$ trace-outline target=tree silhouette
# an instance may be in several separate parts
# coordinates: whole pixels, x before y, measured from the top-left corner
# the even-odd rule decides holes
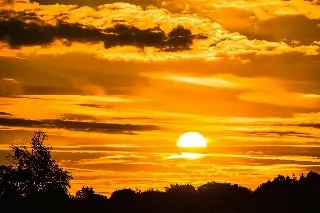
[[[214,209],[218,210],[223,209],[229,209],[229,211],[242,212],[245,207],[250,196],[251,192],[248,188],[242,187],[236,184],[224,183],[213,182],[209,182],[198,187],[199,198],[201,206],[206,209]]]
[[[62,168],[59,167],[55,160],[51,159],[51,147],[45,147],[44,142],[47,138],[47,134],[41,131],[36,131],[27,145],[11,145],[12,153],[7,156],[11,164],[9,172],[10,180],[21,198],[30,198],[33,196],[39,195],[43,196],[43,194],[48,193],[68,194],[68,190],[70,187],[69,181],[73,178],[70,174]]]
[[[79,200],[83,200],[92,199],[94,197],[95,193],[92,187],[82,187],[82,189],[76,192],[76,194],[75,198]]]
[[[170,193],[175,194],[189,194],[195,192],[196,190],[194,186],[190,184],[171,184],[170,187],[166,187],[165,190],[166,192],[170,194]]]
[[[130,202],[130,203],[134,202],[134,201],[137,197],[137,193],[131,189],[128,188],[128,189],[117,190],[113,192],[110,198],[113,202],[117,203],[121,203],[122,201],[126,200],[126,202]]]
[[[14,177],[13,175],[14,173],[12,168],[13,167],[1,165],[3,166],[0,166],[0,201],[15,201],[19,199],[19,197],[18,193],[14,184]]]
[[[140,208],[142,212],[153,212],[155,213],[166,212],[167,208],[166,205],[167,201],[166,203],[167,196],[166,198],[166,193],[161,191],[157,191],[153,189],[150,189],[140,193]]]

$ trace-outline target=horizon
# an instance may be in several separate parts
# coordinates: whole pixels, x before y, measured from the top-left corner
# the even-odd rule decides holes
[[[261,183],[279,174],[299,176],[310,171],[320,172],[320,26],[320,5],[318,1],[221,0],[169,0],[165,1],[151,0],[86,0],[0,0],[0,165],[7,163],[4,158],[10,150],[9,144],[27,141],[35,130],[42,129],[49,135],[48,144],[53,147],[53,157],[61,167],[71,172],[74,178],[71,182],[72,193],[87,185],[102,194],[127,187],[145,190],[152,185],[155,190],[177,183],[189,183],[197,186],[210,181],[234,183],[254,189]],[[200,134],[193,139],[194,134],[179,142],[179,138],[186,132],[196,132]]]
[[[170,190],[178,190],[177,192],[181,193],[185,190],[190,190],[193,192],[205,192],[206,186],[211,186],[206,189],[213,192],[216,190],[214,186],[225,186],[224,191],[228,188],[238,189],[239,188],[243,189],[252,194],[262,190],[262,188],[267,188],[274,184],[275,187],[281,187],[281,184],[290,184],[286,187],[294,187],[295,184],[300,184],[304,187],[305,181],[310,182],[309,184],[316,184],[320,175],[320,174],[311,170],[306,173],[287,175],[279,174],[274,177],[262,182],[254,189],[240,184],[235,183],[210,180],[197,185],[187,182],[171,183],[161,189],[150,187],[143,189],[128,187],[117,189],[111,192],[103,192],[97,193],[91,185],[84,186],[80,189],[72,189],[72,186],[67,184],[73,179],[72,173],[60,167],[62,169],[62,173],[58,172],[59,165],[52,157],[53,150],[51,146],[45,143],[48,138],[48,134],[38,129],[29,139],[22,143],[11,144],[10,147],[11,150],[6,157],[8,163],[5,165],[0,165],[1,169],[1,193],[0,201],[3,201],[4,195],[8,192],[6,184],[11,185],[7,181],[11,179],[12,183],[18,180],[14,178],[20,176],[24,172],[34,171],[30,173],[36,179],[42,184],[46,184],[50,185],[51,182],[46,179],[52,175],[53,173],[56,181],[63,177],[63,173],[67,175],[68,182],[62,181],[55,190],[63,189],[65,187],[64,193],[70,199],[89,199],[91,194],[91,196],[96,195],[111,196],[111,197],[118,193],[123,193],[128,190],[132,192],[136,195],[142,195],[149,192],[162,192],[170,194]],[[187,154],[194,155],[198,154],[185,152],[180,154],[182,156],[187,155],[181,158],[192,160],[196,160],[204,156],[191,157]],[[54,191],[47,191],[40,188],[38,192],[34,191],[32,193],[47,193],[50,195],[54,196]],[[38,164],[40,159],[42,161],[51,160],[52,164]],[[48,172],[42,177],[38,169],[43,169]],[[18,184],[16,182],[17,192],[18,194],[22,195]],[[22,197],[19,198],[28,201],[28,197]],[[21,183],[25,184],[26,179],[21,182]],[[10,200],[15,198],[9,196]],[[28,191],[33,187],[27,188]]]

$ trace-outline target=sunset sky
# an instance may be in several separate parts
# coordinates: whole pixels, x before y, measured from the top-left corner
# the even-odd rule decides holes
[[[210,181],[224,181],[242,184],[253,189],[260,183],[279,174],[298,175],[309,170],[320,171],[320,0],[124,0],[120,3],[115,0],[0,0],[0,164],[4,163],[10,144],[26,141],[36,129],[42,129],[48,133],[49,139],[46,143],[53,146],[53,158],[73,175],[72,193],[84,185],[93,186],[96,192],[107,194],[114,190],[127,187],[144,189],[153,188],[162,189],[172,183],[190,183],[197,185]],[[194,151],[201,157],[190,160],[179,153],[187,151],[176,147],[177,140],[181,134],[190,131],[200,132],[207,140],[207,147]]]

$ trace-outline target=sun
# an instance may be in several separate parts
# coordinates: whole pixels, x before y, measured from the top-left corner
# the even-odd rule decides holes
[[[205,138],[199,133],[197,132],[187,132],[183,134],[179,137],[177,144],[178,147],[185,148],[201,148],[206,147],[207,143]]]

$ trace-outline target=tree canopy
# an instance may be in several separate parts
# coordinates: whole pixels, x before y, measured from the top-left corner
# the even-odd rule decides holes
[[[27,199],[37,196],[43,196],[50,193],[51,194],[56,193],[68,195],[68,190],[70,187],[70,181],[72,177],[69,172],[58,166],[57,162],[51,158],[51,152],[52,148],[44,145],[44,143],[48,136],[44,131],[38,131],[33,134],[31,139],[27,144],[19,145],[12,144],[11,146],[12,152],[7,157],[10,163],[8,166],[1,166],[0,168],[2,196],[6,196],[13,193],[20,198]]]

